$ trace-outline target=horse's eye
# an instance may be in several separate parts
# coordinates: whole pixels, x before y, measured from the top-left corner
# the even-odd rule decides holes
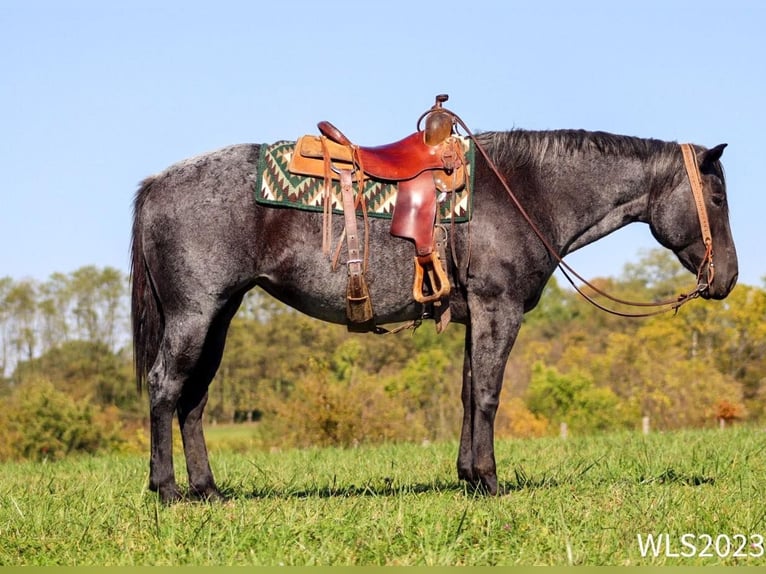
[[[724,193],[719,192],[715,192],[711,194],[711,201],[715,207],[722,207],[725,203],[726,198]]]

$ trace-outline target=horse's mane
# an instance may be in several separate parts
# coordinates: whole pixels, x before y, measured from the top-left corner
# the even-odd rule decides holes
[[[558,130],[536,131],[516,129],[509,131],[496,131],[484,132],[477,135],[479,142],[486,147],[494,162],[510,167],[530,164],[539,164],[549,156],[571,155],[583,152],[595,153],[607,156],[636,158],[653,162],[656,173],[667,173],[671,168],[676,169],[680,164],[680,155],[677,143],[648,138],[618,135],[601,131],[571,130]]]

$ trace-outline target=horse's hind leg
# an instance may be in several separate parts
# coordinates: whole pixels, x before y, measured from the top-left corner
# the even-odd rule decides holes
[[[150,399],[151,448],[149,488],[157,491],[164,502],[174,502],[182,497],[175,479],[172,456],[172,426],[174,415],[178,408],[185,450],[192,452],[190,473],[194,473],[193,489],[198,485],[204,491],[213,485],[201,430],[201,417],[209,381],[197,376],[207,337],[214,313],[202,313],[193,315],[169,315],[166,319],[165,330],[156,361],[147,377]]]
[[[158,356],[147,377],[150,406],[150,468],[149,489],[157,492],[163,502],[171,502],[181,499],[181,494],[176,482],[173,464],[172,426],[174,413],[181,391],[183,380],[175,375],[173,365],[166,365],[167,357],[174,356],[164,349],[169,345],[163,339]]]
[[[207,385],[195,385],[195,387],[183,392],[179,400],[177,409],[179,424],[181,431],[189,483],[190,495],[207,500],[214,500],[223,498],[215,483],[210,465],[202,427],[202,415],[208,398]]]
[[[202,417],[208,398],[208,388],[220,364],[225,344],[226,334],[231,320],[242,300],[242,295],[233,298],[221,311],[212,322],[207,332],[204,345],[195,369],[194,377],[184,386],[177,407],[178,417],[183,443],[190,490],[191,495],[207,500],[224,499],[213,478],[203,432]]]

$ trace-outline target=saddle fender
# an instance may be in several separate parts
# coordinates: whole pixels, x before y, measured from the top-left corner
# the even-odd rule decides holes
[[[422,257],[431,253],[433,249],[433,229],[435,224],[437,203],[434,182],[432,174],[428,172],[424,172],[412,179],[399,182],[399,186],[396,203],[393,211],[390,232],[393,236],[412,240],[415,244],[417,255]]]

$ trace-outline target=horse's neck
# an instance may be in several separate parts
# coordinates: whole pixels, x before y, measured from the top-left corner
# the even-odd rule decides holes
[[[551,196],[554,210],[558,215],[554,228],[555,241],[564,255],[595,241],[634,221],[646,221],[648,200],[651,184],[651,174],[644,162],[634,158],[620,158],[592,152],[580,152],[576,154],[551,158],[541,165],[543,187],[542,192]]]

